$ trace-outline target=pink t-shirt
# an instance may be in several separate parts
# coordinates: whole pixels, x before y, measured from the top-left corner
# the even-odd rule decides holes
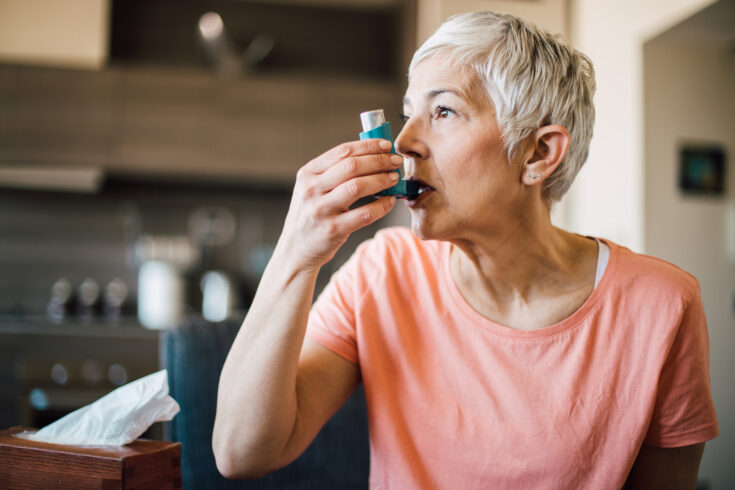
[[[583,305],[569,317],[554,325],[532,331],[518,331],[490,321],[474,310],[462,296],[449,274],[450,243],[420,240],[405,228],[385,229],[363,245],[332,279],[311,310],[307,335],[360,367],[368,404],[371,456],[370,486],[374,489],[520,488],[524,489],[621,488],[643,443],[667,448],[688,445],[713,439],[719,432],[709,386],[708,336],[698,283],[693,276],[664,261],[634,253],[609,241],[610,259],[600,283]]]

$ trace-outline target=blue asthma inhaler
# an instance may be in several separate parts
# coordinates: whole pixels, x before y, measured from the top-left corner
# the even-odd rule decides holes
[[[384,111],[381,109],[363,112],[360,115],[363,131],[359,134],[360,140],[379,138],[387,140],[393,143],[392,133],[390,123],[385,121]],[[398,199],[417,199],[419,192],[419,185],[417,181],[409,181],[403,180],[403,173],[402,168],[395,170],[399,175],[399,180],[395,185],[374,195],[377,196],[394,196]],[[390,153],[397,154],[394,145],[391,148]]]

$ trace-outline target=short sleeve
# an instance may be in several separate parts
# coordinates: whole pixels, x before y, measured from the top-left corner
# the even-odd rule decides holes
[[[355,329],[355,313],[357,289],[356,280],[361,254],[365,245],[361,245],[351,257],[330,279],[327,285],[315,302],[310,312],[307,328],[307,337],[315,341],[353,363],[358,364],[358,353]]]
[[[705,315],[698,286],[691,299],[685,307],[677,333],[662,370],[658,384],[658,389],[652,419],[644,442],[649,445],[660,447],[679,447],[704,442],[717,436],[719,432],[710,386],[709,361],[709,345]]]

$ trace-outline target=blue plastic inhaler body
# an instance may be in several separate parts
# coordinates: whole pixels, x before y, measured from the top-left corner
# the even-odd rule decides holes
[[[376,138],[385,139],[393,143],[392,133],[390,123],[385,121],[384,113],[382,109],[365,112],[360,114],[363,130],[359,135],[360,140],[371,139]],[[399,175],[399,180],[397,184],[376,194],[376,196],[394,196],[399,199],[415,199],[418,195],[418,182],[403,180],[403,173],[401,168],[395,170]],[[389,153],[397,154],[393,145]]]

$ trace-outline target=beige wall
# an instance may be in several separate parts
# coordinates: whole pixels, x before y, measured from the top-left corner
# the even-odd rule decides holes
[[[15,62],[96,69],[102,67],[107,59],[109,27],[109,0],[0,0],[0,62]]]
[[[733,315],[735,287],[735,264],[727,252],[727,228],[728,208],[734,205],[735,174],[732,170],[735,153],[735,55],[725,47],[702,44],[655,40],[645,45],[644,55],[645,103],[645,235],[646,251],[675,263],[695,275],[700,282],[710,336],[712,387],[722,435],[707,445],[699,477],[710,479],[713,489],[730,488],[735,478],[735,468],[732,463],[735,446],[735,390],[733,382],[735,371],[735,319]],[[681,145],[686,144],[717,144],[723,147],[729,159],[728,195],[721,198],[685,196],[677,190],[678,151]]]
[[[598,86],[595,101],[597,116],[589,158],[566,199],[566,222],[570,228],[581,233],[608,237],[637,251],[646,250],[644,234],[642,107],[642,46],[647,39],[712,3],[712,0],[574,0],[571,6],[570,26],[572,43],[591,58],[595,66]]]
[[[568,15],[567,0],[540,0],[531,2],[522,0],[418,0],[418,28],[417,35],[419,44],[426,40],[437,27],[448,17],[458,13],[482,10],[492,10],[516,15],[530,21],[551,32],[567,35],[568,30],[567,25]]]

